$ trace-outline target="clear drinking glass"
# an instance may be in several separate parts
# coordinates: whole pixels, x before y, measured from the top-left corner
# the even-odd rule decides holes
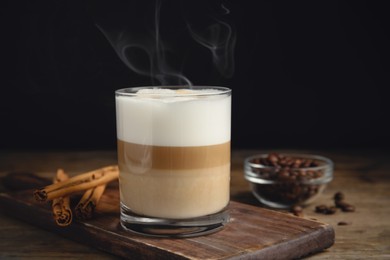
[[[231,95],[231,90],[224,87],[192,86],[188,88],[176,86],[166,86],[162,87],[141,87],[116,90],[116,110],[118,153],[118,163],[120,171],[120,221],[123,228],[134,232],[153,236],[174,237],[187,237],[207,234],[219,230],[228,222],[229,216],[227,208],[229,202],[230,170]]]

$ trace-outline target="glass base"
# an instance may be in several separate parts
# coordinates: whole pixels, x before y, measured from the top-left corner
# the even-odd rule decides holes
[[[163,237],[180,238],[204,235],[216,232],[222,229],[229,221],[229,214],[227,208],[217,213],[200,217],[188,219],[169,219],[148,217],[136,214],[124,205],[121,203],[120,223],[124,229],[139,234],[156,237]]]

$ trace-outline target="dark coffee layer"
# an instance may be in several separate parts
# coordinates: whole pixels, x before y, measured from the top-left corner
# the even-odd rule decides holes
[[[207,168],[225,165],[230,162],[230,142],[215,145],[203,146],[178,147],[174,146],[157,146],[143,145],[125,142],[121,140],[118,140],[118,161],[120,165],[130,164],[135,167],[148,167],[156,169],[192,169]]]

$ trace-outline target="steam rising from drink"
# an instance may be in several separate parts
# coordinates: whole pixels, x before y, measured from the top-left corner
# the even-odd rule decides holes
[[[108,40],[122,61],[134,72],[144,76],[151,77],[153,85],[192,85],[191,81],[182,73],[183,64],[185,57],[179,56],[173,49],[169,41],[162,37],[161,17],[164,13],[162,7],[167,1],[156,0],[154,11],[145,13],[153,22],[151,30],[145,30],[140,23],[133,25],[129,30],[107,29],[101,25],[97,25]],[[236,37],[235,32],[229,24],[222,20],[223,16],[227,15],[231,12],[224,5],[220,4],[217,9],[219,13],[211,14],[199,2],[195,3],[196,7],[190,5],[186,2],[181,4],[182,9],[183,23],[189,36],[202,48],[207,48],[211,54],[212,61],[220,75],[226,78],[230,78],[234,72],[234,49],[236,41]],[[179,35],[175,35],[175,41],[179,41],[182,37]],[[221,19],[216,17],[221,15]]]

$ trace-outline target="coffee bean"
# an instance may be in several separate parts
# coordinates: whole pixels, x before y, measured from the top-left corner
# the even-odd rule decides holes
[[[336,194],[335,192],[334,199],[336,201],[340,201],[344,200],[345,196],[342,192],[337,192]]]
[[[314,161],[312,161],[310,167],[318,167],[319,166],[318,162]]]
[[[280,165],[284,167],[286,166],[287,160],[284,158],[279,161],[279,165]]]
[[[332,214],[336,213],[337,209],[336,207],[332,206],[328,208],[328,210],[326,214]]]
[[[310,159],[306,159],[308,160],[304,160],[302,163],[302,167],[304,168],[308,168],[312,166],[311,165],[313,162],[314,161]]]
[[[273,163],[277,163],[279,161],[279,157],[278,154],[274,153],[270,153],[272,154],[269,154],[267,159],[271,162]]]
[[[323,172],[320,170],[316,171],[314,171],[313,177],[316,178],[318,178],[323,176]]]
[[[300,159],[296,159],[293,164],[292,167],[293,168],[300,168],[301,166],[302,160]]]
[[[293,165],[294,161],[292,158],[288,157],[286,159],[286,165],[290,167]]]
[[[327,211],[327,206],[325,205],[319,205],[315,207],[315,211],[319,213],[323,213]]]
[[[352,205],[346,202],[342,201],[335,201],[335,203],[336,207],[340,208],[342,211],[347,212],[353,212],[355,211],[355,207]]]
[[[294,206],[291,210],[292,213],[296,216],[303,217],[303,208],[300,206]]]
[[[260,158],[259,162],[260,160],[260,164],[267,166],[269,165],[268,162],[269,161],[265,158]]]
[[[263,163],[262,163],[262,159],[264,158],[255,158],[251,160],[251,163],[256,164],[265,164]]]
[[[279,172],[280,177],[281,176],[288,177],[290,176],[290,171],[287,169],[281,169]]]
[[[329,207],[325,205],[320,205],[315,207],[315,211],[318,213],[326,214],[329,215],[327,214],[332,214],[336,213],[337,209],[336,207],[332,206]]]

